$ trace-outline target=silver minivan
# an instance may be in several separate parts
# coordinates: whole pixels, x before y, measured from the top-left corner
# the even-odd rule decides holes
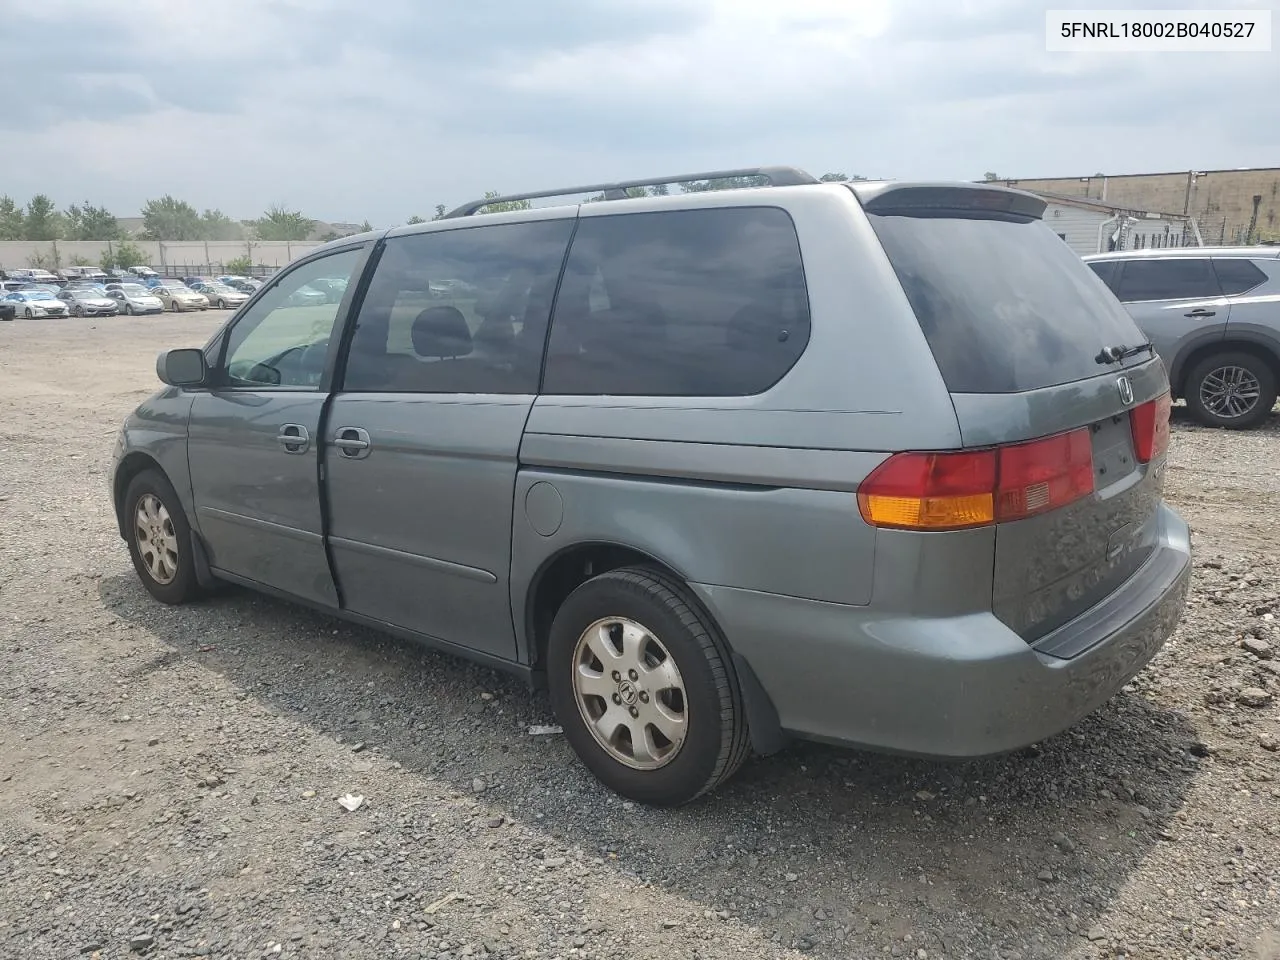
[[[1041,221],[1042,199],[990,185],[886,182],[822,183],[793,168],[756,169],[546,191],[503,200],[596,194],[603,200],[485,214],[481,199],[438,221],[345,238],[313,250],[277,274],[201,349],[168,350],[156,362],[163,388],[127,418],[117,443],[110,495],[140,581],[161,602],[180,603],[230,581],[515,672],[546,688],[569,742],[599,780],[635,801],[667,805],[689,801],[730,777],[751,750],[770,754],[795,737],[924,756],[964,758],[1013,750],[1059,732],[1107,700],[1159,650],[1181,616],[1190,575],[1189,528],[1161,501],[1171,403],[1165,369],[1107,287]],[[631,197],[644,186],[731,176],[755,177],[762,187]],[[307,304],[292,295],[308,285],[344,288],[340,303]]]

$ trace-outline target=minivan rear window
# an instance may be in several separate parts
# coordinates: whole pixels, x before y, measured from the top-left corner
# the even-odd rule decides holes
[[[1086,379],[1117,368],[1100,365],[1095,359],[1103,347],[1136,346],[1146,339],[1101,280],[1041,220],[1022,217],[950,212],[944,215],[869,214],[869,219],[908,298],[950,393],[1005,393],[1026,391]],[[1145,352],[1126,361],[1131,366],[1150,359]]]

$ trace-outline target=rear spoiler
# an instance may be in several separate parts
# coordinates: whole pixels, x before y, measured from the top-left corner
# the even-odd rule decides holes
[[[1006,213],[1040,219],[1048,203],[1040,197],[1024,191],[1003,187],[980,184],[950,183],[907,183],[881,182],[864,184],[854,183],[848,184],[867,212],[880,214],[899,213],[903,214],[953,211],[958,212],[985,212]]]

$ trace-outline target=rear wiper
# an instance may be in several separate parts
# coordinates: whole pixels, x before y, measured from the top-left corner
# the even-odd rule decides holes
[[[1115,363],[1147,351],[1154,352],[1152,342],[1145,342],[1134,346],[1119,345],[1103,348],[1095,358],[1095,362],[1099,364],[1106,364]]]

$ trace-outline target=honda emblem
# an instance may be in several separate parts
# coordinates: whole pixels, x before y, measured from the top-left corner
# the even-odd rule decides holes
[[[1126,406],[1132,403],[1134,399],[1134,394],[1131,382],[1127,376],[1120,376],[1117,381],[1117,386],[1121,400]]]

